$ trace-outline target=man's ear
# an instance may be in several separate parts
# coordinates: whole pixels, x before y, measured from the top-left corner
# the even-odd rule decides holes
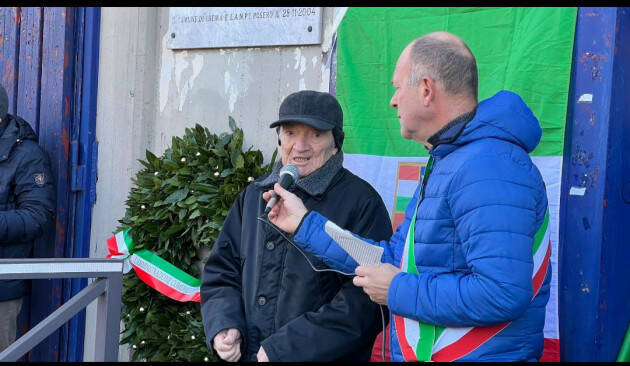
[[[430,78],[425,76],[421,80],[418,88],[419,98],[422,104],[426,107],[428,107],[430,103],[435,97],[436,89],[436,85],[435,81]]]
[[[279,136],[281,130],[281,126],[277,126],[276,129],[276,130],[278,137],[278,146],[281,146],[281,142]]]

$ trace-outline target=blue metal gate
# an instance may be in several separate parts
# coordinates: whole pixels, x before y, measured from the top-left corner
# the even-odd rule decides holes
[[[0,9],[0,59],[1,81],[9,96],[9,112],[25,118],[39,135],[39,144],[49,153],[57,189],[57,212],[55,232],[37,242],[34,249],[34,257],[81,258],[89,257],[89,240],[92,206],[95,200],[96,163],[95,120],[100,19],[100,8],[80,8],[14,7]],[[37,323],[86,286],[86,279],[33,280],[31,296],[25,303],[20,321],[22,333]],[[28,361],[82,361],[85,318],[84,310],[28,354]]]

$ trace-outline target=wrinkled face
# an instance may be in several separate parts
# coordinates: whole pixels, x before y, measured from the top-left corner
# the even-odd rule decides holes
[[[280,148],[282,163],[283,165],[292,164],[298,166],[301,178],[307,176],[324,165],[338,150],[335,146],[332,131],[320,131],[306,125],[295,123],[287,123],[282,125],[280,129],[279,138],[281,143]]]
[[[397,115],[399,119],[401,131],[401,136],[406,139],[412,139],[421,142],[425,142],[431,134],[427,125],[423,121],[426,117],[426,112],[422,105],[421,94],[421,88],[415,85],[408,85],[408,79],[411,64],[409,58],[403,53],[397,64],[394,72],[392,81],[395,91],[390,101],[390,105],[397,110]]]

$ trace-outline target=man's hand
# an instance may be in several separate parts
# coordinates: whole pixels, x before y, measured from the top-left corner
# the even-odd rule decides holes
[[[376,266],[358,266],[355,271],[356,275],[353,279],[353,283],[355,286],[362,287],[364,292],[369,296],[372,301],[382,305],[387,305],[387,299],[389,287],[394,276],[401,272],[399,268],[387,263]]]
[[[277,182],[274,186],[275,191],[281,198],[274,206],[268,215],[270,221],[284,231],[288,233],[293,234],[304,216],[308,211],[301,200],[297,196],[281,187]],[[269,201],[274,190],[270,190],[270,191],[263,193],[263,199]]]
[[[269,362],[269,360],[263,347],[261,346],[257,354],[257,361],[260,362]]]
[[[213,342],[213,347],[217,352],[220,358],[226,361],[231,362],[235,362],[239,360],[241,356],[240,346],[241,344],[241,336],[240,331],[234,328],[226,329],[221,331],[214,337]]]

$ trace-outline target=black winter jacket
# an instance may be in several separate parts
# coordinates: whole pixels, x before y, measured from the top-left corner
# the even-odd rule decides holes
[[[240,193],[232,207],[204,268],[201,287],[201,307],[207,343],[212,350],[212,340],[218,332],[227,328],[238,328],[242,336],[241,361],[256,361],[256,354],[262,344],[270,361],[325,361],[342,360],[369,361],[374,338],[382,329],[380,310],[359,287],[353,286],[352,277],[332,272],[315,272],[300,252],[271,227],[256,218],[262,214],[266,204],[262,197],[263,192],[271,189],[274,181],[263,176]],[[340,226],[362,236],[378,240],[388,239],[392,233],[389,216],[380,196],[369,184],[341,166],[324,184],[323,193],[310,195],[295,185],[289,189],[301,198],[308,209],[322,212]],[[328,268],[325,264],[310,254],[305,254],[317,269]]]
[[[0,258],[26,258],[31,256],[34,241],[46,231],[54,227],[56,196],[48,155],[38,144],[38,137],[28,123],[19,117],[8,114],[0,124]],[[27,294],[29,281],[23,280],[0,280],[0,302],[21,297]]]

